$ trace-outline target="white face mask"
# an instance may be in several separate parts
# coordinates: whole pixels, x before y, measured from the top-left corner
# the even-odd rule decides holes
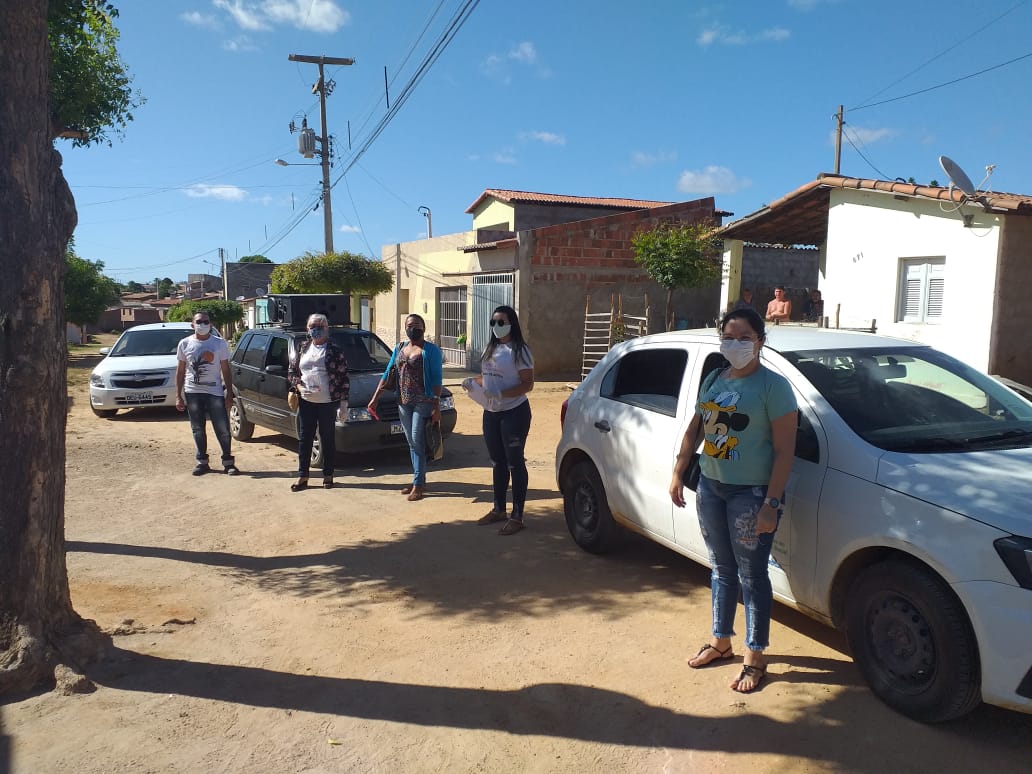
[[[201,336],[205,336],[209,334],[211,327],[210,323],[195,323],[194,325],[196,334]]]
[[[738,370],[742,370],[748,366],[756,356],[756,352],[754,348],[755,342],[750,341],[722,340],[720,343],[720,353],[728,360],[732,367]]]
[[[492,331],[495,337],[501,339],[509,335],[511,331],[511,325],[496,325],[492,327]]]

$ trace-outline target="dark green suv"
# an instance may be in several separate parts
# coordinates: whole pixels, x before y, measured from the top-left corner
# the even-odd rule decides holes
[[[287,372],[289,362],[307,335],[306,331],[282,326],[268,326],[245,331],[231,358],[235,400],[230,412],[230,426],[233,437],[241,441],[249,440],[256,425],[296,438],[299,434],[297,414],[287,406],[288,385]],[[405,445],[405,437],[399,417],[396,392],[384,391],[378,403],[379,420],[371,417],[366,407],[391,356],[391,348],[369,331],[349,326],[330,326],[330,338],[344,353],[348,363],[350,383],[350,396],[344,416],[346,421],[336,423],[336,450],[343,454],[371,451]],[[445,388],[441,395],[442,434],[447,435],[454,429],[457,417],[451,392]],[[312,465],[317,467],[322,465],[322,446],[317,435],[313,448]]]

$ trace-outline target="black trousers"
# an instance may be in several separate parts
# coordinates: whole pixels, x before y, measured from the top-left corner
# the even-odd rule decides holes
[[[335,420],[340,401],[314,403],[301,398],[299,402],[299,430],[298,471],[299,477],[308,477],[312,450],[316,430],[318,427],[323,455],[323,477],[333,477],[336,456],[335,439]]]
[[[494,509],[500,513],[506,513],[506,497],[510,479],[512,484],[512,507],[511,518],[522,521],[527,494],[529,479],[524,452],[532,417],[528,400],[513,408],[499,412],[485,411],[483,417],[483,433],[493,468],[493,487]]]

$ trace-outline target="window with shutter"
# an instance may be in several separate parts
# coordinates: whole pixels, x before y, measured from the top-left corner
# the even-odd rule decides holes
[[[942,320],[945,282],[945,258],[940,258],[901,259],[898,320],[905,322],[924,323],[938,322]]]

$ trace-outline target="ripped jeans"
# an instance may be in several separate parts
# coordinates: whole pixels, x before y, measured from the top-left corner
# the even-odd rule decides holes
[[[511,476],[512,490],[512,505],[511,518],[522,522],[529,481],[524,451],[531,423],[531,413],[529,401],[524,401],[512,409],[496,412],[485,410],[483,416],[483,434],[493,468],[493,509],[499,513],[506,513],[506,496]]]
[[[701,476],[696,495],[696,504],[701,531],[707,546],[712,567],[711,582],[713,624],[712,634],[716,638],[729,638],[734,635],[734,623],[740,587],[745,608],[746,630],[746,646],[753,651],[762,651],[768,646],[773,597],[768,565],[775,533],[756,534],[756,517],[765,500],[767,486],[729,485]]]

